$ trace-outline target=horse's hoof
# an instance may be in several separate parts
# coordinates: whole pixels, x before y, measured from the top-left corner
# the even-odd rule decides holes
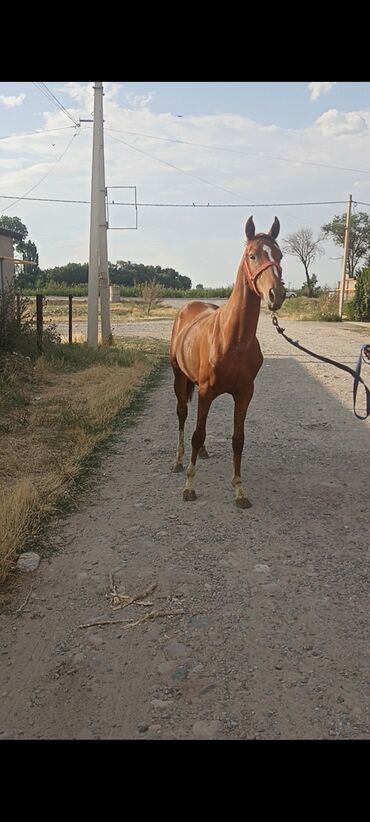
[[[179,463],[180,464],[176,464],[172,467],[172,471],[178,473],[176,472],[181,472],[185,469],[183,469],[183,465]]]
[[[198,457],[201,459],[208,459],[210,458],[208,453],[205,447],[204,446],[199,450],[198,455]]]
[[[237,507],[239,508],[246,509],[252,507],[252,504],[247,497],[238,497],[235,501]]]
[[[183,500],[186,501],[193,501],[197,499],[196,494],[194,490],[184,489],[183,494]]]

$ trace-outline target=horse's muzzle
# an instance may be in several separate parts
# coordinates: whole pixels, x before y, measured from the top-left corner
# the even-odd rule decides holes
[[[283,285],[278,285],[280,286],[270,288],[269,291],[267,304],[269,309],[273,311],[279,310],[285,299],[286,295],[286,290]]]

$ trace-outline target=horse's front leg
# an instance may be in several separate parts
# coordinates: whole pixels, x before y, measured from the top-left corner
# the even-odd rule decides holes
[[[192,453],[190,462],[186,472],[187,480],[183,493],[183,498],[185,501],[196,500],[196,495],[194,488],[194,481],[196,461],[199,453],[203,446],[206,436],[206,421],[213,398],[213,393],[209,390],[204,394],[200,387],[198,398],[197,424],[192,439]]]
[[[241,479],[241,460],[244,443],[244,427],[246,414],[248,407],[253,395],[254,388],[253,383],[242,393],[234,396],[234,431],[232,439],[234,470],[234,475],[232,481],[235,491],[235,501],[237,506],[241,508],[249,508],[252,504],[249,500],[242,486]]]

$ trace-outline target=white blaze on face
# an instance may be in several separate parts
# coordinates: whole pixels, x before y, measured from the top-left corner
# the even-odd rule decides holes
[[[274,262],[274,260],[271,249],[267,244],[263,245],[263,249],[267,254],[271,262]],[[273,266],[273,271],[276,277],[278,276],[278,272],[276,266]]]

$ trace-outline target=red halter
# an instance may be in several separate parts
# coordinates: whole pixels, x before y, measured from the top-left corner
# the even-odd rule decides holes
[[[249,268],[248,263],[246,256],[245,255],[244,261],[246,268],[247,275],[247,279],[252,290],[260,297],[262,297],[257,288],[256,281],[257,279],[263,271],[270,267],[276,266],[277,270],[278,269],[281,281],[283,282],[281,277],[282,269],[280,265],[275,261],[269,261],[260,266],[256,271],[252,273]]]

